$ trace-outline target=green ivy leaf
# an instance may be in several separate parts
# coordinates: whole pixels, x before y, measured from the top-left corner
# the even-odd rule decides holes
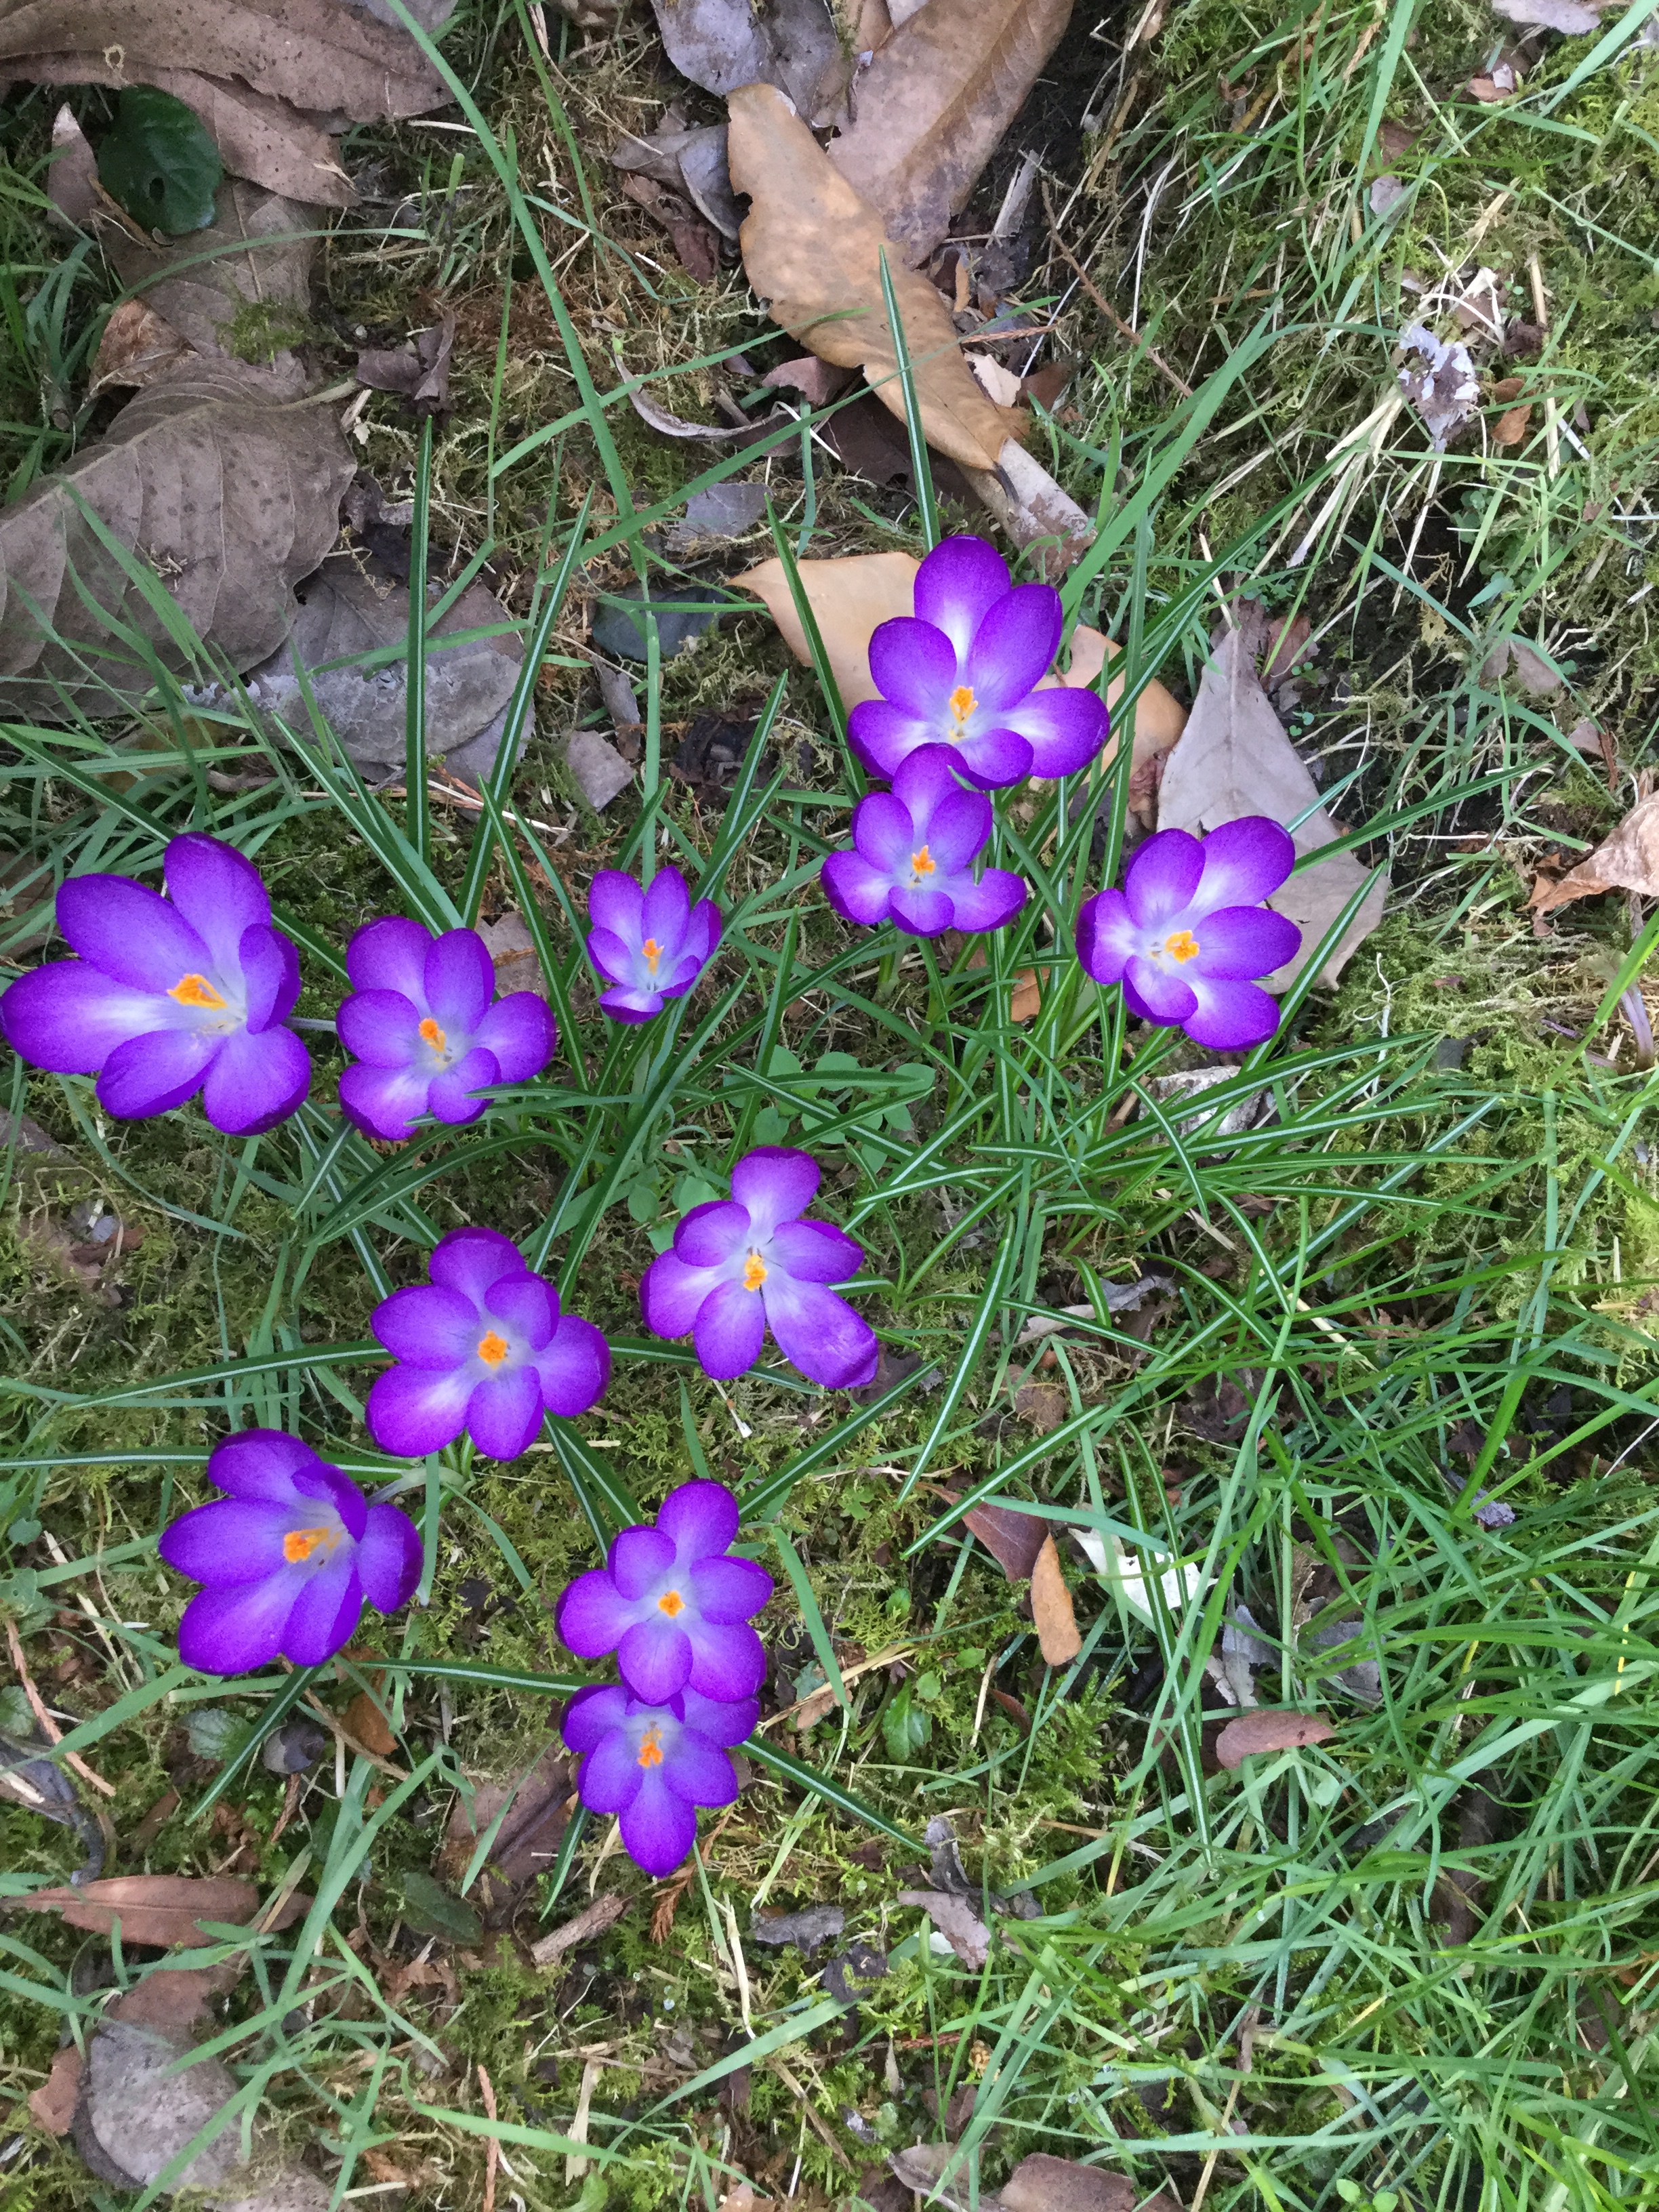
[[[930,1716],[916,1709],[913,1702],[912,1684],[908,1678],[888,1699],[881,1716],[882,1734],[890,1755],[896,1764],[910,1765],[927,1746],[931,1738],[932,1723]]]
[[[99,146],[96,160],[100,180],[114,198],[147,229],[174,236],[206,228],[214,220],[216,195],[223,173],[216,145],[195,112],[182,100],[153,86],[139,85],[121,91],[115,124]]]

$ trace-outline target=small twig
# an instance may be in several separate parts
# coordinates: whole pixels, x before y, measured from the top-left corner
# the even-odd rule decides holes
[[[497,2172],[501,2153],[498,2138],[492,2136],[488,2141],[485,2179],[481,2212],[494,2212]],[[496,2099],[490,2079],[481,2063],[477,2069],[480,2090],[487,2117],[492,2123],[497,2120]]]
[[[1130,341],[1136,353],[1144,350],[1147,357],[1182,396],[1189,399],[1194,396],[1193,387],[1164,360],[1158,350],[1146,343],[1144,333],[1137,333],[1103,296],[1064,241],[1058,230],[1052,202],[1045,182],[1042,190],[1045,209],[1049,219],[1050,236],[1058,252],[1074,274],[1091,301],[1121,334]]]
[[[55,1747],[63,1741],[62,1733],[47,1709],[28,1671],[15,1620],[6,1624],[9,1649],[13,1666],[37,1723],[50,1744]],[[67,1764],[82,1778],[107,1797],[114,1798],[116,1788],[91,1768],[79,1755],[72,1751],[64,1754]]]

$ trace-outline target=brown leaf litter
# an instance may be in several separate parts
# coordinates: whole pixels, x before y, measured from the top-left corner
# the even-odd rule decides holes
[[[1221,1729],[1215,1745],[1216,1756],[1223,1768],[1237,1771],[1246,1756],[1313,1745],[1328,1741],[1337,1733],[1334,1725],[1319,1716],[1257,1706]]]
[[[11,1910],[61,1913],[67,1925],[107,1936],[119,1921],[124,1944],[160,1948],[199,1947],[215,1941],[202,1923],[246,1926],[259,1914],[260,1897],[253,1884],[234,1877],[145,1875],[112,1877],[71,1887],[45,1887],[9,1900]],[[284,1899],[270,1926],[285,1928],[310,1907],[310,1899],[293,1893]]]
[[[1054,1536],[1048,1534],[1040,1549],[1032,1572],[1030,1600],[1044,1663],[1053,1668],[1066,1664],[1079,1654],[1083,1642],[1077,1626],[1072,1598],[1065,1582]]]
[[[1540,916],[1581,898],[1620,890],[1644,897],[1659,897],[1659,793],[1640,799],[1604,842],[1560,878],[1553,880],[1540,874],[1534,883],[1528,905]]]

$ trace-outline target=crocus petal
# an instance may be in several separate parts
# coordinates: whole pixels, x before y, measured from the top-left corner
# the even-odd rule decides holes
[[[221,974],[234,974],[243,939],[250,927],[269,926],[271,910],[270,896],[256,866],[230,846],[200,833],[187,833],[173,838],[167,846],[164,863],[165,882],[173,905],[204,943],[212,963]]]
[[[1258,905],[1281,885],[1291,872],[1296,858],[1293,839],[1279,823],[1264,816],[1242,817],[1218,826],[1203,842],[1204,868],[1194,903],[1207,909]]]
[[[908,871],[920,841],[909,807],[895,793],[879,792],[868,794],[855,808],[851,824],[855,850],[874,866],[890,874],[900,870]],[[908,761],[901,766],[901,774],[908,764]]]
[[[878,625],[871,636],[868,650],[871,675],[882,696],[905,714],[933,722],[948,720],[951,712],[946,701],[957,679],[958,657],[948,637],[927,621],[898,616]]]
[[[560,1313],[557,1292],[544,1279],[527,1272],[500,1278],[490,1287],[483,1304],[485,1315],[501,1322],[515,1343],[538,1352],[547,1346],[553,1334]]]
[[[297,1666],[319,1665],[331,1657],[351,1639],[361,1617],[364,1595],[353,1552],[343,1550],[331,1562],[305,1577],[285,1625],[280,1649]]]
[[[685,1630],[691,1656],[688,1686],[707,1697],[725,1699],[750,1697],[764,1680],[767,1667],[766,1650],[756,1631],[744,1625],[720,1625],[693,1618]]]
[[[252,924],[242,934],[237,957],[244,981],[246,1027],[256,1035],[285,1020],[297,1001],[301,984],[297,950],[285,935],[264,924]]]
[[[380,1343],[397,1358],[421,1370],[447,1370],[474,1357],[484,1328],[477,1305],[464,1294],[436,1284],[411,1285],[395,1291],[377,1305],[370,1317],[371,1330]]]
[[[414,1134],[414,1121],[428,1113],[428,1077],[410,1066],[387,1067],[356,1061],[343,1071],[337,1089],[342,1109],[356,1125],[370,1135],[389,1142],[404,1141]]]
[[[690,1333],[702,1305],[725,1278],[720,1269],[689,1267],[672,1249],[659,1255],[647,1268],[641,1279],[640,1294],[643,1318],[653,1333],[663,1338],[679,1338]]]
[[[759,1355],[764,1338],[765,1316],[759,1296],[733,1282],[720,1285],[702,1302],[693,1325],[693,1338],[698,1358],[706,1374],[714,1379],[731,1380],[748,1370]]]
[[[356,1058],[380,1068],[406,1066],[421,1054],[422,1043],[419,1032],[422,1016],[416,1004],[399,992],[377,988],[358,992],[342,1001],[336,1021],[341,1044]]]
[[[574,1314],[561,1314],[550,1344],[535,1356],[535,1364],[547,1410],[563,1419],[574,1419],[588,1411],[603,1396],[610,1380],[611,1354],[607,1340],[597,1327]]]
[[[100,1069],[117,1047],[138,1036],[153,1033],[167,1021],[164,1009],[175,1003],[112,980],[88,961],[69,960],[45,964],[16,979],[0,996],[0,1026],[18,1056],[52,1072],[91,1073]]]
[[[784,1356],[811,1379],[831,1389],[852,1387],[873,1370],[879,1345],[870,1325],[839,1295],[821,1285],[799,1282],[775,1269],[763,1288],[767,1322]]]
[[[648,991],[630,988],[623,988],[603,994],[599,1000],[600,1008],[611,1018],[628,1023],[637,1023],[650,1019],[662,1010],[665,994],[660,989]]]
[[[507,1462],[520,1456],[535,1438],[541,1426],[544,1406],[539,1376],[533,1366],[508,1367],[476,1385],[466,1406],[465,1425],[477,1449],[493,1458]]]
[[[1031,750],[1030,773],[1050,779],[1076,772],[1088,764],[1102,749],[1109,734],[1109,719],[1104,702],[1095,692],[1079,687],[1056,687],[1036,691],[999,716],[1000,722],[1028,740]]]
[[[208,1588],[199,1592],[186,1607],[179,1626],[179,1656],[185,1665],[202,1673],[227,1675],[251,1671],[268,1663],[276,1656],[304,1570],[296,1568],[247,1586]]]
[[[366,1405],[366,1419],[377,1447],[397,1456],[423,1457],[453,1441],[464,1428],[473,1385],[467,1370],[431,1370],[398,1364],[380,1376],[371,1388]]]
[[[1202,841],[1179,829],[1170,829],[1155,833],[1135,850],[1125,878],[1124,894],[1133,921],[1142,930],[1154,930],[1166,927],[1188,912],[1204,869]]]
[[[897,927],[907,933],[929,937],[939,934],[953,922],[952,900],[941,890],[932,889],[915,889],[905,884],[895,884],[890,894],[891,918]]]
[[[635,1697],[648,1704],[661,1704],[677,1693],[692,1676],[692,1644],[684,1628],[659,1612],[635,1619],[617,1646],[617,1663],[626,1686]]]
[[[733,1766],[726,1752],[690,1729],[680,1729],[672,1756],[659,1771],[665,1787],[684,1802],[709,1808],[733,1802],[738,1792]]]
[[[425,996],[433,1018],[445,1031],[468,1035],[482,1018],[495,994],[494,964],[481,937],[472,929],[456,929],[444,933],[429,945],[424,963]]]
[[[452,1067],[434,1078],[428,1086],[428,1103],[434,1115],[448,1124],[462,1125],[478,1120],[488,1109],[489,1101],[474,1094],[498,1083],[501,1071],[493,1054],[477,1046],[469,1051]]]
[[[647,1775],[633,1802],[621,1814],[621,1837],[631,1859],[650,1875],[659,1880],[682,1863],[690,1850],[696,1839],[696,1819],[695,1811],[659,1782],[653,1782]]]
[[[1208,981],[1249,981],[1267,975],[1295,957],[1301,947],[1302,933],[1296,923],[1267,908],[1249,906],[1224,908],[1203,915],[1194,929],[1200,951],[1193,966]]]
[[[566,1647],[580,1658],[598,1659],[614,1650],[635,1619],[634,1607],[618,1590],[611,1573],[594,1569],[576,1578],[567,1589],[556,1608],[555,1630]]]
[[[969,933],[1001,928],[1021,909],[1028,896],[1028,887],[1022,878],[1010,871],[988,869],[976,884],[968,876],[952,878],[947,887],[953,913],[953,927]]]
[[[206,1469],[208,1479],[234,1498],[263,1499],[289,1505],[295,1498],[295,1476],[317,1462],[317,1455],[300,1439],[279,1430],[254,1429],[238,1431],[219,1444],[210,1456]]]
[[[751,1232],[757,1242],[763,1243],[776,1223],[800,1215],[811,1202],[821,1180],[821,1169],[811,1155],[793,1147],[757,1146],[735,1165],[732,1178],[732,1197],[750,1212]]]
[[[1077,955],[1086,973],[1099,984],[1112,984],[1121,980],[1127,963],[1139,949],[1139,937],[1122,893],[1109,888],[1085,902],[1079,914],[1076,932]]]
[[[940,795],[927,817],[925,842],[939,877],[955,877],[971,866],[988,840],[994,819],[991,802],[981,793],[965,790],[951,777],[950,793]],[[938,753],[928,752],[913,756],[914,760],[926,763],[935,774],[948,773],[948,763]]]
[[[655,940],[660,947],[678,949],[683,939],[690,913],[690,900],[684,878],[677,867],[667,866],[659,869],[643,898],[641,910],[641,935]]]
[[[422,1546],[419,1530],[408,1515],[388,1503],[377,1503],[368,1507],[364,1531],[356,1548],[356,1566],[368,1601],[382,1614],[392,1614],[410,1601],[419,1582],[422,1562]]]
[[[295,1493],[309,1501],[321,1502],[341,1522],[354,1543],[362,1537],[367,1521],[368,1506],[356,1484],[338,1468],[313,1456],[308,1465],[297,1470],[293,1479]],[[304,1516],[313,1524],[320,1516],[313,1513]]]
[[[291,1030],[275,1026],[255,1035],[241,1029],[217,1041],[219,1050],[207,1071],[202,1106],[209,1123],[226,1134],[239,1136],[256,1134],[276,1126],[296,1110],[308,1092],[312,1071],[308,1051]]]
[[[1182,1018],[1182,1025],[1194,1042],[1213,1050],[1237,1051],[1259,1043],[1277,1032],[1282,1013],[1277,1000],[1255,983],[1246,981],[1216,981],[1205,976],[1194,976],[1192,983],[1197,1003],[1194,1012]]]
[[[920,747],[938,741],[937,720],[909,714],[883,698],[858,703],[848,716],[848,741],[860,760],[872,774],[891,776],[907,756]]]
[[[606,1570],[622,1596],[632,1606],[671,1572],[675,1564],[676,1548],[672,1537],[655,1527],[633,1523],[618,1533],[609,1547]]]
[[[719,1626],[744,1623],[763,1610],[773,1592],[773,1577],[756,1563],[748,1559],[721,1555],[697,1557],[690,1574],[690,1588],[696,1610],[704,1620]]]
[[[644,1783],[645,1771],[640,1767],[633,1743],[628,1733],[617,1729],[602,1739],[586,1759],[580,1778],[580,1796],[590,1809],[602,1813],[624,1813],[633,1804]]]
[[[524,1083],[540,1073],[552,1055],[556,1039],[556,1025],[549,1006],[534,992],[514,992],[492,1004],[474,1032],[474,1042],[493,1054],[499,1066],[499,1080],[503,1083]]]
[[[640,958],[637,949],[629,945],[620,935],[608,929],[596,928],[588,933],[586,948],[590,961],[599,974],[623,985],[634,983]]]
[[[1048,671],[1059,647],[1064,619],[1059,592],[1048,585],[1025,584],[1013,587],[988,610],[974,637],[965,665],[965,679],[981,712],[999,715],[1024,701]]]
[[[726,1552],[737,1535],[739,1523],[738,1507],[731,1492],[723,1484],[701,1480],[680,1484],[666,1496],[657,1515],[657,1530],[670,1540],[678,1556],[696,1562]],[[745,1613],[713,1618],[747,1619]],[[769,1595],[771,1577],[765,1577]]]
[[[119,875],[88,875],[69,878],[59,889],[57,902],[58,924],[71,949],[118,981],[141,991],[167,994],[189,973],[204,974],[214,966],[202,938],[172,903],[148,887]]]
[[[428,1267],[430,1281],[471,1298],[475,1304],[483,1304],[491,1286],[504,1275],[528,1273],[523,1256],[510,1238],[484,1226],[469,1225],[447,1233],[433,1249]]]
[[[141,1118],[163,1113],[180,1105],[196,1091],[226,1039],[191,1030],[155,1030],[118,1044],[106,1060],[97,1086],[97,1096],[105,1110],[118,1118]]]
[[[821,879],[827,901],[833,910],[848,921],[862,927],[875,927],[888,918],[891,889],[891,872],[879,870],[855,852],[842,850],[828,854],[822,866]]]
[[[383,990],[395,992],[416,1005],[424,1000],[426,957],[433,939],[428,931],[416,922],[404,916],[386,916],[366,925],[356,932],[348,945],[346,958],[349,976],[356,991]]]
[[[863,1262],[863,1249],[853,1238],[830,1223],[797,1219],[781,1224],[771,1239],[768,1258],[789,1274],[805,1282],[834,1283],[847,1280],[857,1273]]]
[[[616,1685],[600,1685],[578,1691],[567,1707],[560,1727],[567,1748],[580,1754],[592,1752],[608,1735],[618,1729],[626,1717],[628,1701],[626,1692]]]
[[[978,732],[951,751],[962,775],[981,789],[1002,789],[1024,779],[1032,771],[1034,757],[1032,744],[1013,728],[1006,726]]]
[[[595,873],[589,890],[589,918],[592,927],[611,933],[630,948],[637,949],[646,933],[641,925],[644,895],[640,884],[623,872],[604,869]]]
[[[759,1705],[757,1699],[713,1700],[690,1688],[682,1693],[680,1703],[686,1726],[708,1741],[726,1747],[742,1742],[752,1733],[759,1720]]]
[[[963,535],[942,540],[923,560],[915,578],[915,614],[945,633],[960,659],[965,659],[974,638],[990,608],[1010,591],[1010,576],[1006,562],[988,543],[975,536]]]
[[[228,1498],[189,1510],[164,1531],[157,1548],[162,1559],[175,1571],[199,1583],[229,1585],[246,1584],[282,1570],[286,1563],[283,1543],[295,1524],[292,1509],[285,1504]]]
[[[723,918],[718,907],[712,900],[703,899],[696,902],[688,921],[685,944],[688,950],[695,951],[701,960],[706,962],[718,947],[723,935]]]
[[[703,1268],[721,1267],[739,1254],[752,1237],[750,1218],[745,1206],[731,1200],[714,1200],[701,1204],[682,1217],[674,1231],[673,1250],[690,1267]]]
[[[1129,1009],[1140,1018],[1166,1025],[1183,1024],[1196,1009],[1197,1000],[1194,988],[1185,980],[1162,969],[1137,953],[1127,961],[1122,983]]]

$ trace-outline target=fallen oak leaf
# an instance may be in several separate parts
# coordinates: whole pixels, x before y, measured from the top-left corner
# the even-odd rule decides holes
[[[1235,1771],[1245,1758],[1261,1753],[1303,1747],[1323,1742],[1336,1735],[1335,1726],[1321,1717],[1279,1709],[1255,1707],[1220,1729],[1214,1752],[1222,1767]]]
[[[1639,800],[1606,841],[1558,881],[1537,878],[1528,903],[1532,911],[1541,915],[1578,899],[1619,889],[1645,896],[1659,896],[1659,793]]]
[[[1039,1551],[1032,1573],[1030,1595],[1032,1611],[1043,1659],[1050,1668],[1067,1664],[1082,1649],[1082,1638],[1077,1626],[1071,1595],[1064,1579],[1054,1537],[1049,1534]]]
[[[891,287],[902,321],[923,430],[929,444],[967,468],[994,471],[1006,444],[1024,435],[1026,417],[995,405],[980,389],[962,357],[957,332],[942,297],[926,278],[904,266],[899,249],[886,240],[879,216],[841,175],[781,94],[768,84],[750,83],[733,92],[729,100],[728,159],[734,191],[750,195],[750,210],[739,235],[745,271],[780,325],[831,364],[860,368],[889,411],[902,420],[905,405],[881,282],[881,256],[886,248]]]

